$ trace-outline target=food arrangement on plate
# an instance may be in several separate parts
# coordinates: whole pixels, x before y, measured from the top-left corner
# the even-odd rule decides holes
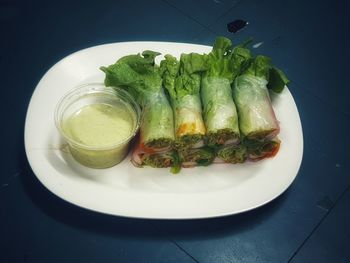
[[[234,47],[229,39],[222,37],[217,37],[211,52],[207,54],[190,53],[181,55],[179,59],[169,54],[156,66],[155,59],[160,53],[148,50],[138,54],[133,54],[122,57],[115,64],[100,67],[105,74],[104,87],[96,85],[82,87],[65,96],[61,101],[56,111],[56,125],[69,144],[71,153],[80,163],[93,168],[103,168],[115,165],[126,156],[130,141],[136,135],[132,153],[132,162],[136,167],[149,166],[159,168],[170,167],[173,173],[179,172],[181,167],[207,166],[213,163],[243,163],[247,161],[256,161],[275,156],[279,149],[281,141],[277,138],[280,129],[271,102],[269,92],[280,93],[288,82],[283,72],[272,65],[271,59],[263,55],[253,56],[248,48],[249,41]]]
[[[262,143],[267,144],[264,151],[277,139],[273,131],[264,141],[261,135],[243,135],[240,107],[235,100],[233,87],[241,85],[239,77],[244,75],[254,77],[262,71],[258,68],[247,70],[257,57],[252,55],[243,63],[238,75],[229,80],[233,100],[238,118],[239,138],[226,139],[226,144],[213,145],[216,139],[215,131],[209,139],[207,121],[219,126],[219,119],[215,119],[215,105],[208,105],[204,112],[203,92],[203,78],[211,76],[207,73],[213,47],[186,43],[143,41],[104,44],[77,51],[59,61],[44,74],[35,89],[28,108],[25,126],[25,147],[28,160],[37,178],[54,194],[69,202],[88,209],[114,215],[148,218],[187,219],[215,217],[234,214],[256,208],[274,199],[288,188],[296,177],[302,160],[303,150],[303,138],[301,122],[296,104],[287,86],[279,93],[277,87],[283,88],[287,81],[281,73],[272,66],[268,66],[267,93],[271,98],[275,115],[279,121],[281,146],[273,158],[252,162],[262,152],[253,154],[252,149],[260,149]],[[137,168],[129,161],[138,155],[143,162],[144,146],[140,137],[142,128],[148,137],[144,143],[164,132],[157,123],[163,123],[162,101],[149,102],[149,125],[144,126],[146,105],[139,104],[145,99],[129,85],[105,86],[106,74],[98,68],[120,62],[121,58],[131,55],[145,59],[144,50],[156,50],[164,55],[170,54],[176,58],[177,65],[173,71],[160,62],[168,57],[154,55],[156,63],[147,61],[143,70],[135,70],[135,63],[124,60],[125,64],[136,71],[133,78],[143,85],[137,74],[144,76],[146,72],[153,71],[159,72],[162,81],[161,96],[170,107],[171,111],[185,111],[183,119],[173,115],[173,134],[171,146],[178,157],[178,165],[182,159],[181,167],[194,166],[192,160],[198,160],[198,152],[213,163],[221,162],[223,164],[211,164],[195,162],[195,168],[185,168],[176,176],[171,176],[169,168],[154,168],[141,162],[142,168]],[[201,119],[194,116],[192,108],[200,110],[206,134],[198,139],[186,139],[185,134],[201,134],[203,127],[189,133],[189,127],[183,125],[178,135],[174,132],[184,123]],[[183,85],[199,80],[194,74],[200,75],[199,88],[200,107],[194,106],[197,102],[177,87],[184,87],[189,91],[189,85]],[[205,69],[196,73],[190,72],[180,54],[193,54],[191,67],[198,69],[197,58],[205,62]],[[242,164],[227,164],[219,156],[239,156],[236,151],[242,146],[245,160]],[[171,75],[166,79],[174,80],[175,96],[171,96],[165,85],[166,72]],[[215,97],[210,93],[207,98],[218,104],[231,98],[219,94]],[[149,156],[156,155],[162,165],[162,156],[155,151],[146,151]],[[228,57],[237,47],[230,44],[229,53],[214,56]],[[153,79],[149,77],[145,83],[148,88]],[[154,141],[153,146],[158,152],[165,149],[159,149]],[[238,46],[242,50],[248,46],[244,43]],[[180,166],[173,168],[171,163],[166,165],[176,171]],[[108,169],[90,169],[86,167],[103,168],[112,167]],[[248,145],[256,139],[258,145]],[[225,69],[234,65],[227,62]],[[181,77],[188,71],[190,77]],[[253,102],[253,97],[244,101]],[[57,117],[53,123],[52,115]],[[256,99],[254,105],[260,105]]]

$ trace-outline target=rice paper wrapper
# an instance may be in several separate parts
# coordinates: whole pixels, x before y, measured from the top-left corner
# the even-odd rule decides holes
[[[248,75],[243,75],[235,78],[233,89],[233,97],[238,111],[240,132],[243,136],[252,139],[270,139],[276,136],[279,132],[279,125],[274,112],[267,87],[266,88],[267,82],[264,78]]]
[[[221,129],[229,129],[239,134],[238,117],[235,104],[232,99],[232,93],[230,83],[228,79],[217,77],[202,78],[202,85],[201,94],[203,103],[204,111],[204,115],[207,131],[208,132],[215,132]]]

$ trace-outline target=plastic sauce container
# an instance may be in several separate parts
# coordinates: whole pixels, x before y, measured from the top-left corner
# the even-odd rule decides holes
[[[139,128],[140,116],[140,108],[129,93],[119,88],[107,88],[102,84],[94,83],[80,86],[71,91],[62,98],[56,107],[55,116],[55,123],[60,133],[68,143],[70,151],[75,160],[85,166],[93,168],[106,168],[114,166],[123,160],[128,153],[129,143],[136,134]]]

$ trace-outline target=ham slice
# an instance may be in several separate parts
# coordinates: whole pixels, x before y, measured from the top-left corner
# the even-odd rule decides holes
[[[148,157],[154,155],[165,156],[165,154],[169,154],[172,150],[171,146],[160,148],[153,148],[147,147],[141,140],[139,136],[138,142],[135,145],[134,150],[133,148],[131,161],[135,167],[142,167],[144,164],[144,160]],[[163,163],[165,164],[161,167],[167,167],[171,166],[172,162],[170,160],[169,163]],[[168,158],[164,158],[165,161]]]

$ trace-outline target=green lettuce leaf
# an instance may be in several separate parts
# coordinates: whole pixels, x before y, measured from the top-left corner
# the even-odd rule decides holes
[[[267,82],[269,78],[269,72],[272,65],[271,63],[271,59],[270,58],[266,56],[259,55],[249,61],[249,65],[242,74],[245,74],[254,76],[262,78],[264,78]]]
[[[289,81],[285,74],[278,68],[273,66],[270,58],[266,56],[258,55],[254,59],[250,59],[242,75],[244,74],[258,77],[263,78],[267,81],[267,88],[277,93],[282,92],[284,88],[289,82]]]
[[[208,69],[203,74],[201,85],[201,94],[205,124],[207,129],[207,144],[211,146],[218,145],[223,145],[235,143],[240,137],[236,107],[233,101],[232,95],[231,84],[235,77],[241,73],[243,68],[251,56],[249,50],[242,46],[233,47],[231,40],[223,37],[218,37],[215,42],[212,50],[207,56],[207,65]]]
[[[227,79],[232,82],[236,76],[240,73],[242,64],[251,57],[249,50],[243,46],[233,47],[230,39],[223,37],[218,37],[215,42],[212,50],[207,56],[207,70],[204,74],[204,77],[219,77]]]
[[[239,127],[242,136],[250,138],[263,139],[277,134],[279,130],[279,126],[270,101],[268,89],[266,88],[267,80],[264,78],[248,74],[244,74],[236,78],[232,89],[234,102],[237,108],[239,119]]]
[[[194,53],[182,54],[179,62],[174,56],[166,55],[160,66],[163,78],[163,84],[170,97],[174,113],[175,123],[176,147],[181,148],[186,147],[186,148],[190,147],[198,142],[202,139],[206,132],[204,122],[202,116],[202,109],[199,91],[200,93],[201,78],[200,73],[206,68],[205,56]]]
[[[152,51],[144,51],[141,56],[140,54],[134,55],[129,55],[121,58],[116,63],[106,67],[99,67],[106,74],[104,83],[107,86],[121,87],[127,89],[138,101],[142,106],[145,102],[145,97],[149,96],[150,93],[160,91],[162,88],[162,80],[159,68],[155,64],[155,57],[161,53],[159,53]]]
[[[173,55],[165,55],[165,59],[160,63],[160,69],[162,73],[163,80],[163,84],[166,89],[173,100],[177,100],[187,95],[195,95],[199,94],[200,88],[200,82],[201,80],[200,73],[206,70],[206,56],[195,53],[191,53],[189,54],[182,54],[179,62]]]
[[[162,88],[162,81],[160,69],[155,63],[155,57],[161,53],[150,51],[144,51],[142,54],[130,55],[120,58],[116,63],[107,67],[100,67],[105,74],[105,86],[119,87],[123,88],[130,92],[142,107],[142,118],[140,132],[142,141],[149,147],[156,148],[171,146],[175,138],[174,131],[174,122],[172,109],[166,97]]]
[[[267,88],[277,93],[281,93],[283,90],[285,86],[289,84],[289,80],[283,72],[279,69],[275,67],[273,67],[270,69],[269,76],[269,81],[267,85]]]
[[[178,75],[179,71],[180,65],[179,61],[174,57],[173,56],[168,54],[169,55],[165,55],[165,59],[161,61],[160,66],[160,70],[163,80],[163,86],[165,87],[169,94],[171,98],[176,98],[177,96],[175,82],[176,84],[176,79]]]

